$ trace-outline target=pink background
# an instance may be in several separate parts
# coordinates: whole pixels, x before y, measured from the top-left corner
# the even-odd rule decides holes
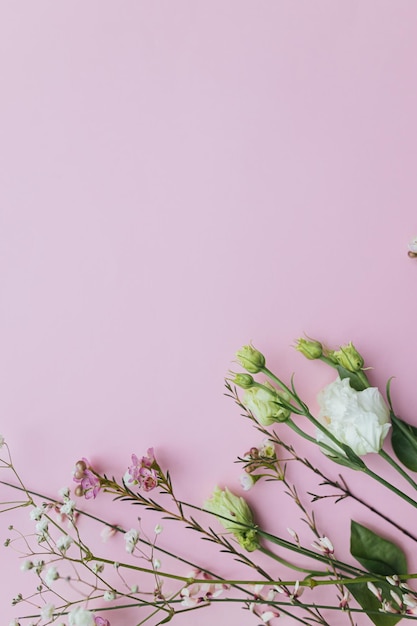
[[[407,258],[407,244],[417,233],[416,203],[417,99],[417,5],[413,0],[193,1],[2,2],[0,3],[1,355],[1,430],[28,485],[52,493],[70,481],[74,461],[85,454],[107,473],[123,474],[132,452],[140,455],[153,444],[162,464],[170,469],[181,496],[201,504],[218,482],[238,491],[239,468],[232,461],[260,439],[223,395],[223,379],[238,348],[249,340],[266,353],[271,366],[284,378],[296,371],[298,388],[314,408],[316,391],[333,377],[323,365],[308,363],[290,347],[303,332],[337,346],[352,339],[375,368],[372,380],[383,388],[388,377],[394,374],[393,397],[399,413],[416,424],[415,339],[417,261]],[[347,554],[348,519],[352,516],[395,539],[393,531],[348,502],[315,506],[319,525],[336,541],[340,555]],[[247,496],[268,528],[303,527],[280,488],[262,486]],[[8,604],[24,583],[16,558],[9,558],[0,591],[3,623],[17,614]],[[247,612],[215,608],[197,613],[201,626],[219,617],[232,626],[257,623]],[[394,501],[366,483],[365,493],[387,511]],[[308,453],[336,476],[339,470],[309,448]],[[350,485],[364,486],[363,478],[345,471]],[[395,502],[399,517],[410,513]],[[333,624],[346,623],[344,616],[333,616]],[[181,623],[194,624],[194,613]]]

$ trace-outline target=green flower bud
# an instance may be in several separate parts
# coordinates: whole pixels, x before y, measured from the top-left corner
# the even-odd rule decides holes
[[[353,345],[351,341],[347,346],[341,346],[340,351],[335,351],[331,353],[331,358],[339,365],[345,369],[350,372],[357,372],[363,369],[364,364],[364,360],[363,358]]]
[[[266,383],[262,386],[255,386],[247,390],[243,398],[242,403],[254,416],[258,422],[264,426],[268,426],[275,422],[279,422],[286,421],[291,414],[290,410],[280,404],[280,399],[289,402],[288,394],[284,392],[276,391],[270,384]]]
[[[317,359],[321,357],[323,352],[322,344],[318,341],[301,338],[297,340],[296,349],[302,353],[305,357],[311,360]]]
[[[251,345],[245,345],[235,354],[241,366],[249,372],[255,374],[261,371],[265,366],[265,359],[264,355],[257,350]]]
[[[224,528],[235,536],[241,546],[250,552],[256,550],[260,546],[256,529],[253,528],[254,523],[252,513],[246,501],[241,497],[236,496],[226,488],[222,489],[216,487],[211,498],[204,503],[204,508],[218,516],[220,521]]]
[[[248,389],[252,387],[255,383],[254,379],[253,378],[250,374],[240,373],[236,373],[238,374],[234,374],[234,378],[230,380],[234,383],[234,384],[244,389]]]

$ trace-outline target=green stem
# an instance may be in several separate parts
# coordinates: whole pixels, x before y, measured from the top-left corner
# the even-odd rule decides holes
[[[259,551],[282,564],[283,565],[289,568],[299,572],[308,574],[308,576],[328,576],[330,572],[326,571],[316,571],[300,567],[296,565],[277,555],[273,552],[267,548],[260,546]]]
[[[264,367],[261,371],[288,393],[293,400],[304,410],[305,406],[297,395],[280,379],[272,372],[268,368]]]
[[[328,557],[303,547],[295,545],[289,541],[283,539],[261,529],[259,526],[246,524],[242,522],[238,522],[234,519],[227,518],[223,516],[189,503],[182,501],[181,504],[188,507],[208,514],[213,515],[219,519],[223,519],[241,526],[246,529],[255,530],[260,536],[273,543],[289,550],[296,552],[301,555],[311,558],[317,561],[328,565]],[[349,565],[336,559],[333,559],[333,563],[342,571],[356,575],[361,575],[365,574],[364,570]],[[383,577],[379,577],[379,581],[383,579]]]
[[[311,436],[306,433],[299,427],[297,425],[290,417],[285,423],[295,432],[302,437],[308,441],[314,444],[319,446],[320,448],[325,449],[332,453],[334,456],[335,450],[326,444],[322,443],[319,444],[315,438]]]
[[[364,471],[367,475],[371,477],[391,491],[413,506],[413,507],[417,508],[417,502],[404,493],[393,485],[375,473],[367,467]]]
[[[417,489],[417,484],[405,471],[388,453],[382,449],[379,451],[379,455],[397,471],[416,491]]]

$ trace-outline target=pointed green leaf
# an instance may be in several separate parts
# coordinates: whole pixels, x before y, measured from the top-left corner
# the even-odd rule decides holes
[[[359,604],[366,612],[368,616],[376,626],[394,626],[403,616],[390,615],[379,611],[381,604],[377,598],[371,593],[367,587],[366,583],[360,583],[356,584],[347,584],[346,587]],[[379,582],[375,585],[381,589],[382,594],[385,599],[392,601],[389,591],[393,587],[386,582]]]
[[[391,413],[392,427],[392,435],[391,440],[393,449],[398,459],[409,469],[413,471],[417,471],[417,428],[405,422]]]
[[[383,538],[364,526],[352,520],[351,525],[351,554],[370,572],[384,576],[407,573],[407,564],[404,552],[392,542]],[[381,603],[368,589],[366,583],[347,585],[349,590],[360,605],[367,613],[376,626],[392,626],[402,618],[380,613]],[[390,593],[392,586],[382,579],[374,584],[380,589],[384,599],[393,602]],[[397,587],[396,591],[401,597],[401,591]]]
[[[406,557],[403,551],[394,543],[381,537],[366,527],[352,520],[351,525],[351,539],[350,546],[351,554],[369,571],[373,573],[385,576],[396,574],[407,574],[407,566]]]

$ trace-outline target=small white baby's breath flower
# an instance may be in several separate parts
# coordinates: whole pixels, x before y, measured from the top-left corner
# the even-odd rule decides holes
[[[100,573],[102,573],[104,569],[104,564],[102,563],[94,563],[92,566],[92,571],[97,574]]]
[[[53,604],[47,604],[42,608],[41,613],[41,618],[44,620],[48,620],[52,619],[54,615],[55,607]]]
[[[47,535],[48,531],[48,525],[49,523],[47,518],[46,517],[42,517],[39,522],[38,521],[35,527],[37,533],[44,537]]]
[[[154,532],[157,536],[158,535],[162,532],[163,528],[162,525],[158,524],[155,527]]]
[[[35,507],[31,509],[30,514],[30,518],[34,521],[39,521],[41,518],[44,512],[44,509],[40,507]]]
[[[161,567],[161,561],[158,559],[156,557],[153,561],[153,566],[155,570],[159,570]]]
[[[46,572],[44,579],[47,586],[50,587],[52,583],[58,579],[59,578],[59,574],[55,566],[50,566]]]
[[[68,499],[70,495],[70,488],[68,487],[62,487],[58,492],[59,497],[64,500]]]
[[[116,593],[112,590],[108,590],[103,593],[103,598],[106,602],[110,602],[113,601],[116,597]]]
[[[0,448],[2,448],[3,447],[5,443],[5,439],[3,435],[0,434]]]
[[[27,571],[31,570],[34,566],[33,562],[29,560],[26,560],[21,564],[20,569],[23,571]]]
[[[73,539],[68,535],[64,535],[57,539],[56,545],[59,550],[65,553],[73,542]]]
[[[74,500],[68,499],[60,508],[60,512],[62,515],[66,515],[70,516],[73,514],[76,504]]]

